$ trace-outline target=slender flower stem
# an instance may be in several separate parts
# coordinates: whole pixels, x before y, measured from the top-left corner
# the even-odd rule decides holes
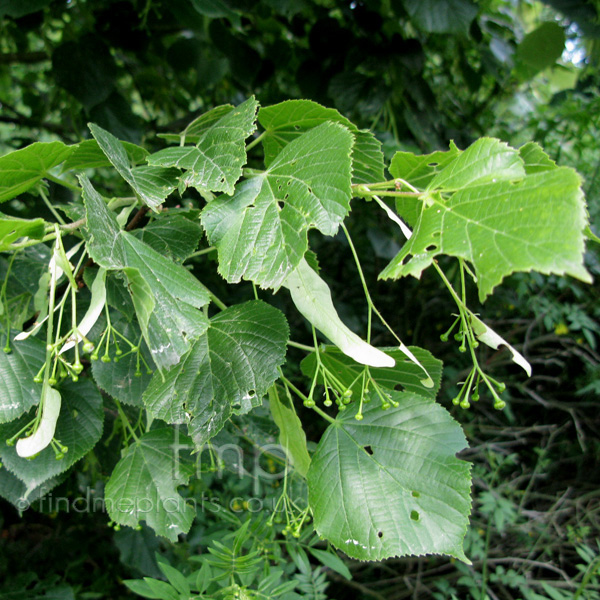
[[[128,430],[135,441],[137,442],[140,440],[137,436],[121,406],[118,400],[114,399],[115,404],[116,404],[119,415],[123,424],[124,428]]]
[[[458,306],[459,310],[465,310],[466,307],[460,297],[458,296],[453,287],[447,278],[445,274],[439,266],[435,259],[432,264],[442,279],[447,288]]]
[[[2,287],[0,291],[0,302],[2,302],[6,316],[6,326],[7,334],[6,343],[4,349],[4,353],[10,353],[11,350],[10,345],[10,331],[11,327],[10,313],[6,291],[13,263],[17,254],[15,251],[11,256],[7,269],[4,281]]]
[[[64,226],[66,224],[64,220],[60,214],[56,210],[52,204],[49,200],[43,188],[39,186],[39,192],[40,196],[48,208],[59,223]]]
[[[358,269],[366,299],[370,309],[375,313],[381,322],[398,342],[403,347],[403,342],[398,336],[390,325],[389,325],[375,305],[370,295],[360,264],[355,248],[344,224],[342,222],[342,227],[346,235]],[[369,320],[369,334],[371,324]]]
[[[281,378],[285,385],[295,393],[299,397],[304,401],[309,399],[281,373]],[[326,420],[331,423],[336,423],[336,420],[319,408],[319,407],[315,405],[310,407],[317,412],[321,416]]]
[[[55,273],[53,273],[50,280],[49,302],[48,311],[48,318],[46,336],[46,347],[44,375],[42,391],[39,404],[34,423],[33,431],[37,430],[42,416],[47,392],[50,387],[50,380],[51,359],[54,351],[53,340],[53,324],[55,304],[56,286],[56,280]],[[56,237],[60,235],[57,224],[55,225]]]
[[[312,411],[313,410],[319,414],[319,415],[330,423],[332,424],[336,424],[336,420],[329,415],[316,405],[312,407]]]
[[[368,308],[367,340],[370,344],[372,321],[372,313],[374,309],[374,304],[371,298],[365,278],[360,263],[359,258],[348,231],[344,223],[342,223],[341,226],[348,241],[359,275],[365,296],[367,300]]]

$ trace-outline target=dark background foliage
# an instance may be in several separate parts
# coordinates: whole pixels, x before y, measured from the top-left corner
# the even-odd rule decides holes
[[[181,129],[196,116],[221,103],[239,103],[253,93],[264,106],[290,98],[308,98],[337,109],[360,126],[376,130],[389,159],[396,149],[427,152],[446,148],[451,138],[462,148],[481,135],[496,135],[515,145],[538,140],[555,160],[580,170],[597,234],[600,216],[600,101],[599,90],[600,26],[598,2],[471,0],[94,0],[0,0],[0,153],[52,138],[74,143],[88,136],[87,121],[94,121],[121,139],[160,148],[159,133]],[[453,410],[465,427],[472,447],[464,456],[475,463],[474,514],[466,548],[475,565],[471,568],[436,559],[391,560],[382,565],[352,563],[353,582],[331,573],[330,598],[482,598],[487,580],[489,598],[518,598],[524,589],[547,595],[546,583],[559,593],[573,593],[572,581],[583,561],[578,546],[594,547],[600,528],[599,480],[600,309],[598,287],[530,274],[513,275],[481,311],[534,364],[534,376],[526,381],[502,352],[483,352],[488,370],[507,383],[508,408],[499,414],[484,400],[469,412]],[[197,539],[169,548],[144,530],[138,537],[106,528],[106,516],[28,511],[21,519],[8,504],[0,505],[0,598],[107,598],[128,597],[119,579],[139,575],[158,575],[151,553],[157,549],[175,560],[195,551]],[[405,340],[427,348],[446,363],[446,381],[441,400],[448,408],[468,364],[451,344],[441,344],[439,336],[452,322],[448,299],[432,277],[392,283],[376,281],[376,275],[400,247],[390,226],[364,203],[354,202],[349,226],[378,306]],[[312,237],[312,242],[345,321],[358,328],[364,326],[364,299],[345,239]],[[72,492],[103,480],[92,456],[62,485]],[[41,214],[37,200],[26,195],[5,210],[21,217]],[[597,253],[588,253],[588,268],[597,278],[600,272]],[[50,184],[52,200],[60,204],[70,197]],[[300,337],[307,335],[300,320],[292,324]],[[383,333],[375,332],[375,344],[390,342]],[[216,294],[224,284],[214,279]]]

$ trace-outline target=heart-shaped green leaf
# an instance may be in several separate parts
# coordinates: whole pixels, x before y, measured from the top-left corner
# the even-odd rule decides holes
[[[241,183],[232,197],[220,197],[209,203],[202,213],[202,221],[211,243],[218,247],[219,271],[229,282],[237,282],[244,278],[265,287],[278,288],[291,270],[297,266],[307,249],[307,231],[313,226],[326,235],[334,235],[350,208],[351,160],[350,155],[353,142],[352,134],[345,128],[335,123],[326,122],[306,132],[284,147],[271,163],[266,171]]]
[[[466,532],[470,510],[470,465],[456,458],[455,454],[466,447],[466,440],[458,423],[437,403],[416,394],[391,392],[391,396],[400,406],[383,411],[374,397],[365,407],[362,421],[354,420],[358,404],[341,414],[324,434],[313,457],[308,474],[309,500],[317,532],[351,557],[363,560],[380,560],[394,556],[436,554],[445,554],[467,561],[462,548],[462,541]]]
[[[186,423],[195,444],[199,447],[219,432],[234,411],[244,413],[260,403],[268,388],[279,376],[277,368],[285,359],[286,345],[289,333],[286,319],[279,310],[259,300],[230,307],[211,319],[209,329],[194,345],[188,354],[176,365],[163,375],[157,373],[153,378],[144,395],[145,404],[153,415],[170,423]]]
[[[124,456],[117,464],[106,485],[105,494],[106,509],[111,519],[117,523],[135,528],[143,520],[158,534],[163,536],[174,542],[179,534],[188,532],[195,515],[195,510],[177,491],[177,486],[187,484],[194,471],[193,464],[183,459],[182,451],[187,451],[191,446],[191,440],[179,432],[169,428],[161,428],[146,433],[127,448]]]

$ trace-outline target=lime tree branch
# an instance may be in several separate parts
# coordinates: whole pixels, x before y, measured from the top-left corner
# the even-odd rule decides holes
[[[352,186],[354,195],[358,197],[366,197],[364,198],[375,196],[375,195],[387,197],[420,197],[424,194],[421,192],[407,192],[392,190],[383,190],[373,191],[363,185],[360,185],[356,187]]]
[[[44,129],[60,136],[64,139],[74,142],[79,141],[72,137],[72,132],[58,124],[49,122],[42,122],[31,118],[23,114],[10,104],[0,98],[0,105],[2,109],[10,112],[15,116],[0,115],[0,122],[3,122],[17,125],[21,127],[36,129]]]
[[[52,232],[47,234],[41,239],[34,239],[32,240],[28,239],[19,243],[11,244],[9,248],[10,251],[16,251],[28,247],[51,241],[56,239],[56,232],[53,230]],[[74,222],[60,225],[59,228],[62,232],[70,233],[74,232],[82,226],[85,225],[85,218],[82,218]]]
[[[421,197],[424,193],[405,180],[397,177],[396,179],[388,181],[369,184],[354,184],[351,186],[354,194],[358,197],[363,197],[368,198],[376,195],[394,197]],[[410,191],[402,191],[402,186],[409,188]]]

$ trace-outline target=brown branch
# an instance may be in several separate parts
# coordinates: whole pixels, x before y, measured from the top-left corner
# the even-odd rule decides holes
[[[36,52],[18,53],[6,53],[0,54],[0,64],[10,64],[15,63],[30,64],[43,62],[51,59],[46,52],[40,51]]]
[[[369,596],[378,600],[385,600],[385,596],[356,581],[352,580],[348,580],[334,572],[330,570],[328,572],[328,576],[337,583],[345,585],[355,589],[359,591],[364,595]]]
[[[125,229],[125,231],[130,231],[138,227],[140,221],[146,215],[149,210],[149,206],[142,206],[136,213],[130,222]]]
[[[60,136],[69,141],[75,141],[66,129],[59,125],[47,122],[38,122],[27,117],[22,116],[14,117],[0,116],[0,122],[15,124],[21,127],[27,127],[33,129],[44,129]],[[0,105],[4,105],[4,103],[0,101]]]
[[[566,572],[549,562],[543,562],[535,560],[516,557],[502,557],[498,558],[492,558],[488,559],[488,563],[499,564],[504,564],[521,563],[533,567],[550,570],[558,574],[571,586],[573,586],[573,584]]]

